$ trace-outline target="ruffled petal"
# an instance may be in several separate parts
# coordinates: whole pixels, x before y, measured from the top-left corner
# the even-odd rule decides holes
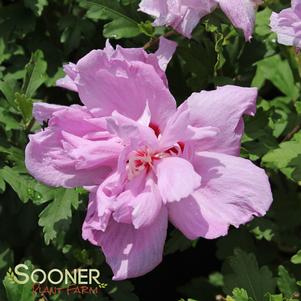
[[[136,120],[141,116],[147,103],[151,112],[153,122],[157,124],[164,125],[169,116],[175,112],[176,108],[175,100],[156,71],[153,66],[137,61],[131,63],[115,60],[108,62],[102,51],[95,50],[91,52],[79,61],[77,65],[80,73],[78,88],[79,95],[82,101],[87,107],[96,111],[102,116],[109,116],[114,111],[118,111],[119,113]]]
[[[33,112],[32,112],[35,119],[41,124],[43,124],[43,122],[47,121],[52,117],[55,112],[65,109],[69,108],[65,106],[51,104],[38,102],[33,104]]]
[[[223,154],[205,152],[201,152],[195,164],[197,172],[202,176],[202,183],[200,188],[189,197],[178,202],[168,204],[169,215],[170,221],[190,239],[195,239],[198,237],[204,237],[210,239],[216,238],[227,234],[230,225],[237,227],[248,222],[255,216],[264,216],[271,204],[272,200],[272,194],[268,178],[263,169],[259,168],[248,160]]]
[[[62,138],[60,133],[52,130],[46,130],[30,136],[30,141],[27,146],[25,152],[25,163],[29,173],[39,181],[45,183],[46,185],[58,187],[60,186],[68,188],[73,187],[87,186],[100,184],[111,171],[111,167],[109,166],[87,169],[77,169],[74,160],[68,156],[68,152],[63,149],[61,142]]]
[[[254,115],[256,110],[257,88],[244,88],[236,86],[225,86],[213,91],[203,91],[199,93],[195,93],[187,99],[187,105],[190,112],[190,122],[193,127],[215,127],[219,129],[219,134],[212,143],[208,141],[205,146],[207,150],[224,153],[232,155],[239,155],[240,151],[240,142],[244,129],[244,125],[242,117],[245,114],[250,115]]]
[[[161,195],[164,202],[170,202],[179,201],[183,198],[187,197],[192,193],[199,187],[201,182],[201,178],[198,173],[197,174],[190,162],[184,159],[177,157],[169,157],[161,160],[159,162],[156,166],[156,173],[158,180],[157,184]]]
[[[257,6],[260,2],[257,0],[218,0],[220,7],[231,21],[234,26],[242,30],[243,30],[245,38],[248,42],[252,38],[252,34],[255,22],[255,18]]]
[[[167,216],[167,211],[164,206],[151,225],[137,229],[136,230],[132,224],[117,223],[112,218],[105,232],[95,230],[90,232],[88,237],[86,231],[84,238],[96,243],[101,247],[107,262],[113,270],[114,275],[113,280],[120,280],[137,277],[145,274],[155,268],[162,260],[164,244],[166,237],[168,221]]]

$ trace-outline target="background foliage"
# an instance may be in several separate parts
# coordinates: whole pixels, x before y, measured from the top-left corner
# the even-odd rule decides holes
[[[149,17],[137,11],[139,0],[44,0],[0,1],[0,280],[0,300],[19,301],[35,300],[26,287],[13,285],[9,281],[8,268],[27,260],[35,266],[48,270],[52,268],[96,267],[101,269],[103,279],[109,286],[98,296],[49,296],[47,300],[88,300],[144,301],[161,299],[165,295],[167,300],[190,300],[265,301],[300,300],[301,270],[301,105],[300,94],[301,72],[301,55],[292,48],[278,45],[268,26],[271,10],[277,11],[290,5],[289,1],[267,0],[258,12],[254,37],[251,43],[245,43],[242,34],[233,28],[223,14],[219,10],[201,21],[190,41],[176,34],[170,36],[180,44],[167,72],[171,89],[179,104],[194,91],[198,91],[229,83],[245,86],[259,87],[260,95],[256,117],[246,119],[246,130],[241,151],[243,156],[250,159],[267,170],[273,188],[274,202],[272,208],[266,217],[259,218],[239,229],[232,229],[227,237],[211,241],[201,240],[190,242],[174,229],[170,227],[163,263],[154,271],[143,277],[129,281],[111,282],[111,270],[106,265],[100,251],[82,240],[81,227],[87,203],[87,194],[81,189],[69,190],[49,188],[37,182],[27,174],[24,164],[24,148],[27,142],[27,135],[39,128],[31,116],[32,102],[39,101],[67,105],[80,102],[75,94],[55,87],[55,81],[63,75],[62,64],[71,61],[75,62],[90,50],[103,47],[107,38],[126,47],[141,47],[152,38],[150,52],[156,49],[156,37],[170,31],[164,28],[153,28]]]

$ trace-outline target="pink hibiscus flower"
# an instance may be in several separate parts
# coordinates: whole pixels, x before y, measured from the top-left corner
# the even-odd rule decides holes
[[[168,89],[164,73],[159,66],[166,66],[175,45],[165,40],[159,52],[159,61],[156,55],[148,55],[141,49],[107,48],[103,51],[92,51],[75,65],[66,68],[67,76],[60,84],[78,92],[85,107],[76,106],[66,107],[36,104],[34,112],[39,121],[49,119],[49,125],[47,129],[31,136],[26,151],[26,166],[33,176],[49,185],[71,187],[82,185],[89,186],[90,197],[87,215],[82,230],[83,238],[100,247],[113,271],[115,280],[140,276],[152,270],[161,262],[168,224],[168,220],[191,240],[200,237],[211,239],[227,234],[230,225],[238,226],[266,213],[272,201],[270,186],[265,172],[249,161],[239,157],[241,137],[243,133],[243,114],[254,115],[256,107],[257,90],[253,88],[243,88],[229,85],[210,92],[193,93],[179,108]]]
[[[293,0],[291,8],[284,9],[278,14],[273,12],[271,16],[270,22],[271,30],[277,34],[278,43],[290,46],[294,46],[301,49],[301,0]]]
[[[255,16],[257,5],[261,4],[262,0],[168,0],[164,1],[158,0],[143,0],[140,4],[140,10],[156,18],[154,24],[156,26],[168,25],[172,27],[177,31],[190,39],[192,32],[202,17],[210,13],[218,6],[220,7],[231,21],[234,26],[244,31],[245,39],[249,41],[251,39],[255,20]]]

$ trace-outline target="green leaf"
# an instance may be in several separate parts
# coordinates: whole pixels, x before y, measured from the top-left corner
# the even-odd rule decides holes
[[[284,298],[282,294],[273,295],[269,293],[266,295],[266,301],[284,301]]]
[[[29,123],[32,117],[33,102],[31,98],[28,97],[24,94],[16,93],[15,96],[15,101],[22,115],[23,119],[25,125]]]
[[[20,128],[20,124],[14,116],[6,110],[4,108],[0,107],[0,125],[3,124],[6,131],[15,130],[21,129]]]
[[[110,282],[109,280],[108,286],[109,290],[108,290],[107,294],[110,298],[110,300],[119,301],[119,300],[126,301],[139,301],[138,297],[134,294],[134,286],[128,281],[118,282]]]
[[[275,282],[272,274],[268,267],[264,266],[264,267],[259,268],[255,256],[251,253],[249,254],[237,249],[234,252],[234,256],[231,256],[226,262],[224,269],[224,282],[225,284],[224,289],[227,294],[231,294],[232,290],[236,287],[240,287],[245,289],[248,293],[250,297],[257,301],[264,301],[264,295],[269,292],[273,294],[275,287]]]
[[[35,297],[33,293],[32,292],[32,288],[33,282],[32,284],[31,280],[24,284],[18,284],[13,281],[12,280],[13,274],[11,277],[11,274],[7,273],[7,274],[3,281],[3,284],[5,288],[8,301],[35,301]],[[33,267],[30,261],[27,261],[23,264],[26,264],[29,268],[28,273],[29,271],[29,273],[33,271]]]
[[[222,287],[223,287],[224,283],[223,275],[222,274],[218,272],[215,272],[209,275],[209,283],[213,285],[213,286]]]
[[[277,284],[280,291],[286,298],[290,298],[292,297],[294,293],[298,292],[298,288],[296,284],[296,279],[289,275],[289,273],[284,266],[280,265],[278,268],[278,273]]]
[[[172,254],[178,251],[183,251],[190,248],[190,247],[194,245],[192,244],[195,243],[185,237],[182,233],[175,229],[171,232],[170,237],[165,246],[165,255]]]
[[[4,192],[6,188],[6,185],[4,180],[0,174],[0,193]]]
[[[263,164],[267,167],[272,169],[279,170],[284,174],[290,179],[296,181],[301,181],[301,170],[300,166],[301,160],[301,134],[296,134],[293,139],[293,140],[281,143],[278,148],[267,153],[262,159]]]
[[[22,175],[17,171],[7,166],[3,167],[5,168],[0,169],[0,175],[4,180],[4,181],[8,183],[17,194],[21,201],[26,202],[29,200],[28,190],[29,186],[29,182],[33,180],[27,175]]]
[[[235,288],[232,293],[233,296],[227,296],[226,301],[252,301],[252,298],[249,298],[247,291],[243,289]]]
[[[275,234],[274,231],[275,226],[273,222],[272,222],[268,219],[264,218],[260,218],[252,221],[248,226],[251,229],[250,232],[253,233],[256,238],[256,239],[261,240],[271,241]]]
[[[33,53],[29,62],[26,66],[25,68],[26,72],[23,83],[22,89],[22,93],[24,93],[28,98],[33,97],[38,88],[45,82],[47,78],[46,76],[47,64],[44,60],[44,56],[42,50],[38,50]]]
[[[66,226],[66,223],[69,223],[72,216],[72,207],[77,208],[79,200],[78,194],[76,190],[66,189],[58,189],[55,193],[54,200],[40,213],[39,218],[39,226],[43,227],[44,237],[46,244],[49,244],[52,239],[56,238],[57,233],[61,228]]]
[[[256,14],[256,18],[255,33],[260,36],[264,37],[271,34],[271,30],[269,25],[270,21],[270,17],[272,12],[267,6],[265,9],[261,11]]]
[[[7,101],[10,105],[14,106],[15,92],[14,85],[15,87],[15,82],[13,81],[0,81],[0,90],[5,97]]]
[[[104,27],[103,33],[105,37],[118,39],[135,37],[141,33],[139,22],[130,17],[128,12],[123,5],[118,2],[120,1],[102,0],[82,0],[79,5],[89,10],[87,12],[87,17],[94,20],[111,20],[111,22],[106,23]]]
[[[295,100],[297,99],[299,94],[297,86],[295,84],[293,73],[289,64],[287,60],[282,60],[279,55],[275,55],[264,59],[256,63],[257,69],[256,74],[251,85],[260,88],[264,85],[265,81],[268,80],[272,82],[281,92]],[[273,70],[273,72],[270,71]]]
[[[24,2],[25,6],[31,9],[35,14],[35,15],[40,16],[42,14],[44,7],[48,5],[48,0],[25,0]]]
[[[3,245],[1,245],[0,248],[0,270],[6,268],[13,263],[13,254],[11,250],[5,246]]]
[[[300,250],[296,253],[298,254],[296,254],[291,258],[291,262],[294,264],[301,264],[301,250]]]

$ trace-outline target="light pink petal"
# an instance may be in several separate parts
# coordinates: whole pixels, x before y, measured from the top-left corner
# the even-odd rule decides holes
[[[176,105],[174,99],[153,66],[140,62],[136,62],[129,63],[125,61],[121,61],[115,60],[108,62],[103,53],[95,50],[91,52],[79,61],[78,66],[80,76],[78,84],[78,90],[81,100],[89,109],[96,108],[101,116],[108,116],[114,111],[118,111],[119,113],[136,120],[141,116],[147,103],[150,109],[152,116],[152,122],[165,125],[166,120],[176,109]]]
[[[116,222],[127,223],[132,223],[133,219],[132,214],[135,206],[135,202],[136,198],[139,198],[139,195],[144,192],[145,188],[146,178],[146,174],[147,173],[143,172],[131,180],[126,182],[124,186],[123,192],[120,193],[116,198],[112,206],[114,211],[113,217]]]
[[[106,124],[102,122],[97,118],[94,118],[88,110],[84,107],[75,105],[70,107],[64,107],[61,109],[53,112],[49,120],[47,129],[30,136],[30,141],[26,149],[26,165],[30,173],[39,180],[47,185],[69,187],[98,185],[107,176],[113,167],[117,165],[117,160],[119,153],[123,148],[119,139],[113,137],[102,127]],[[100,141],[94,140],[89,140],[87,136],[102,132],[103,134]],[[46,110],[42,119],[51,113]]]
[[[284,9],[278,14],[273,12],[271,16],[270,22],[271,30],[277,34],[278,43],[289,46],[293,46],[301,48],[301,3],[293,3],[293,8]]]
[[[194,239],[198,237],[203,237],[211,239],[227,234],[230,225],[237,227],[248,222],[255,216],[264,216],[271,204],[272,200],[271,190],[268,178],[263,169],[259,168],[248,160],[223,154],[202,152],[196,161],[196,170],[202,177],[202,183],[200,188],[189,197],[176,203],[171,203],[168,205],[169,217],[172,223],[190,239]]]
[[[188,108],[190,111],[190,121],[192,126],[197,127],[207,127],[209,126],[219,128],[220,131],[218,136],[214,139],[215,143],[207,143],[204,147],[211,151],[224,153],[234,155],[239,155],[240,149],[240,143],[244,128],[243,120],[242,118],[243,114],[254,115],[256,110],[257,89],[253,88],[244,88],[236,86],[225,86],[213,91],[203,91],[200,93],[194,93],[187,101]]]
[[[212,0],[169,0],[165,1],[155,0],[143,0],[140,4],[140,10],[146,13],[155,17],[154,25],[157,26],[167,25],[173,27],[177,31],[181,33],[186,37],[190,37],[193,30],[198,23],[201,18],[209,13],[213,10],[216,5],[216,2]]]
[[[218,0],[219,4],[221,8],[231,21],[234,26],[244,31],[245,38],[248,42],[252,38],[252,34],[255,22],[255,17],[256,13],[257,5],[256,1],[252,0]]]
[[[156,52],[155,54],[158,60],[159,65],[163,71],[165,71],[167,67],[167,66],[171,59],[177,47],[177,43],[173,41],[167,39],[163,37],[161,37],[160,40],[159,48]]]
[[[64,65],[64,71],[66,75],[64,78],[57,80],[56,85],[60,87],[68,89],[72,91],[77,92],[77,87],[75,83],[75,80],[78,74],[77,68],[75,64],[71,63]]]
[[[113,112],[112,117],[107,118],[107,128],[112,134],[117,136],[122,139],[124,143],[135,145],[135,147],[144,146],[149,146],[153,148],[157,148],[158,144],[157,138],[153,130],[149,127],[145,125],[135,121],[122,115],[117,112]],[[139,118],[140,122],[144,122],[146,118]]]
[[[105,232],[97,231],[90,231],[90,235],[85,237],[101,246],[103,253],[105,254],[106,260],[112,269],[114,274],[113,280],[121,280],[141,276],[147,273],[153,269],[162,261],[162,257],[168,222],[166,208],[162,208],[161,212],[157,216],[157,217],[150,226],[135,229],[132,225],[119,223],[111,220]]]
[[[95,236],[93,235],[93,231],[100,231],[98,230],[104,231],[109,221],[111,215],[111,211],[109,209],[105,211],[102,215],[99,214],[97,206],[98,204],[95,193],[91,192],[89,195],[89,202],[87,212],[82,228],[82,236],[84,240],[89,240],[93,245],[97,245],[99,243],[95,240]],[[108,208],[109,208],[109,204],[106,204]]]
[[[206,127],[195,127],[191,126],[192,122],[190,119],[191,110],[188,108],[187,103],[180,106],[175,114],[169,119],[160,139],[160,144],[162,148],[166,147],[168,148],[179,142],[186,144],[187,142],[192,143],[200,150],[205,145],[212,144],[211,140],[217,136],[220,131],[218,128],[210,126]]]
[[[38,102],[33,104],[33,115],[36,120],[41,124],[43,124],[44,121],[47,121],[54,115],[52,114],[63,109],[66,109],[67,107],[59,105],[57,105],[51,104]]]
[[[68,188],[73,187],[96,185],[102,182],[106,176],[110,173],[111,167],[107,166],[88,169],[77,170],[75,166],[75,162],[69,157],[67,152],[62,148],[61,141],[61,137],[60,133],[49,129],[30,136],[30,141],[26,147],[25,156],[25,163],[29,173],[39,181],[44,183],[47,185],[56,187],[61,186]]]
[[[136,196],[136,197],[132,202],[134,209],[132,212],[132,216],[133,224],[136,229],[147,226],[151,225],[154,221],[159,213],[162,207],[162,201],[160,193],[157,186],[154,181],[152,177],[148,176],[148,178],[146,182],[144,191]]]
[[[113,166],[117,164],[117,159],[120,153],[124,148],[120,142],[119,138],[115,138],[98,141],[91,141],[71,134],[67,132],[62,131],[62,139],[63,137],[62,145],[68,152],[69,157],[73,160],[75,165],[76,169],[83,169],[100,167],[102,165],[106,165]]]
[[[160,160],[156,167],[156,173],[158,180],[157,184],[162,198],[165,203],[168,202],[180,201],[183,198],[187,197],[197,189],[200,185],[201,181],[201,177],[196,172],[190,162],[184,159],[177,157],[170,157]]]

